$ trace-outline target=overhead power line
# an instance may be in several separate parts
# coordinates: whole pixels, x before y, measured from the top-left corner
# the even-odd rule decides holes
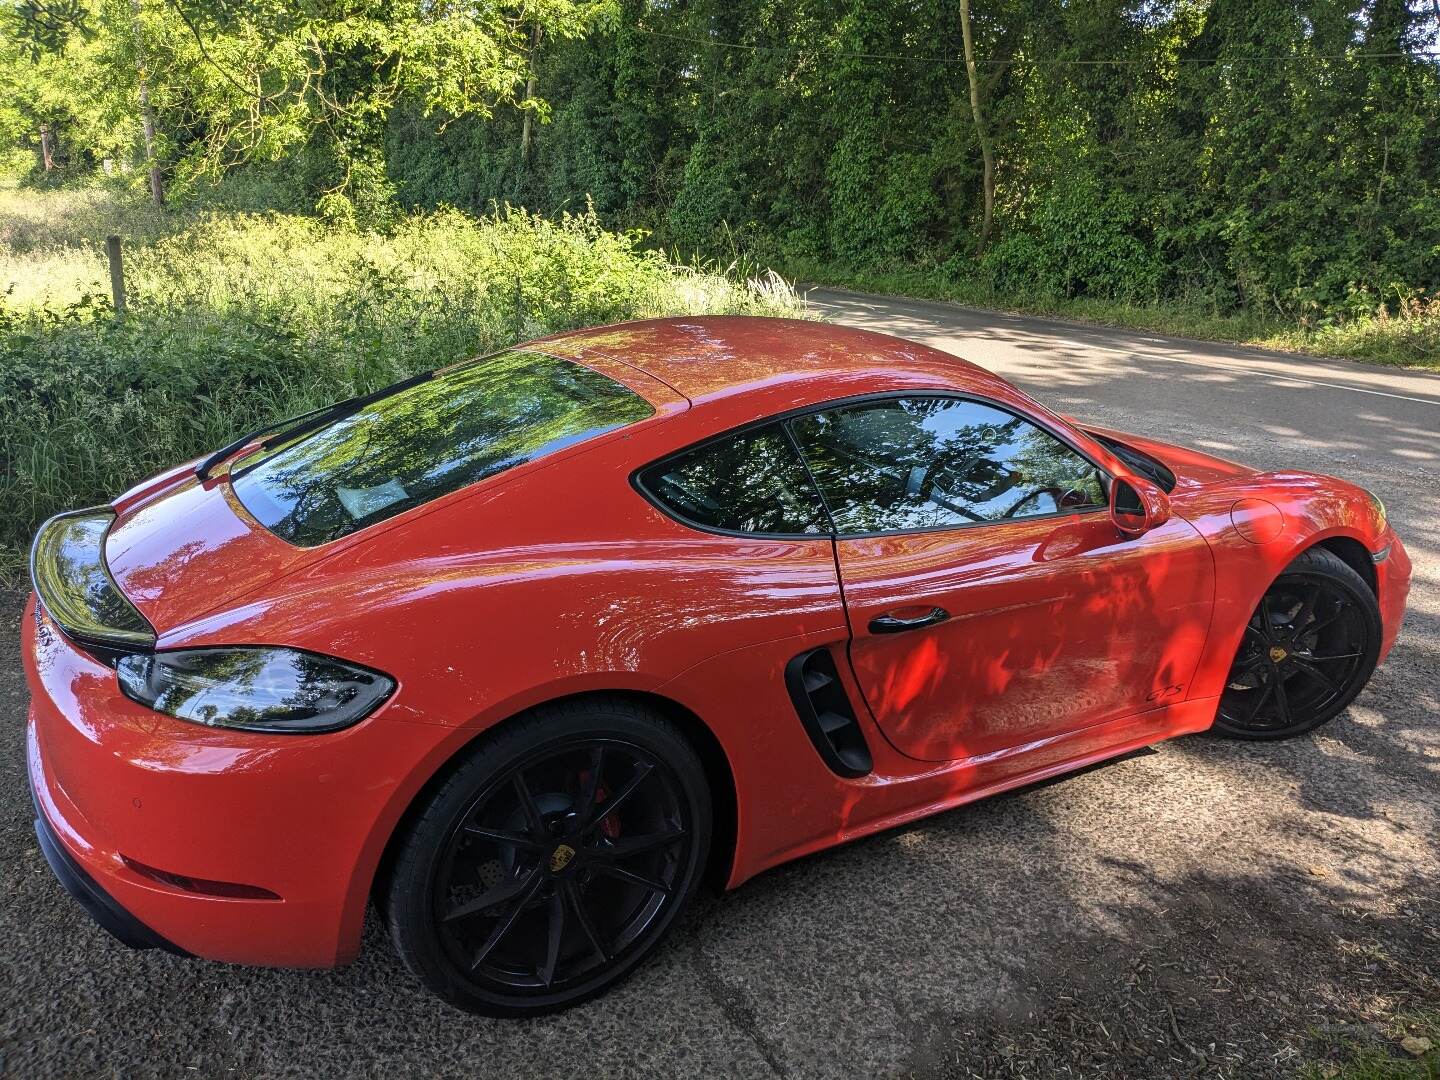
[[[1284,56],[1230,56],[1214,58],[1172,57],[1167,62],[1190,64],[1270,63],[1304,62],[1326,60],[1423,58],[1440,57],[1440,50],[1388,52],[1353,52],[1327,55],[1299,54]],[[1018,61],[1014,59],[976,59],[977,65],[997,65],[1019,63],[1036,66],[1155,66],[1156,58],[1114,58],[1100,59],[1039,57]],[[754,52],[811,52],[819,50],[812,46],[750,44],[676,34],[636,25],[636,29],[648,35],[700,45]],[[963,57],[944,57],[862,52],[827,53],[832,58],[964,65]]]

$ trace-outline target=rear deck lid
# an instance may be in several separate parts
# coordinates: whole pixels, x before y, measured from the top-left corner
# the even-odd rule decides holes
[[[223,479],[204,483],[189,475],[136,504],[123,499],[116,503],[120,511],[105,540],[105,561],[117,586],[159,631],[165,630],[221,607],[292,571],[315,555],[286,543],[247,519]]]

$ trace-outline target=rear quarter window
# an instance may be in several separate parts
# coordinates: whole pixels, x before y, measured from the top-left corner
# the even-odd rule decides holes
[[[305,547],[323,544],[521,464],[653,415],[651,404],[626,387],[588,367],[539,353],[514,351],[457,367],[378,399],[292,441],[248,459],[231,471],[235,495],[260,523],[285,540]]]
[[[831,531],[827,512],[796,450],[779,424],[720,439],[677,455],[643,471],[638,478],[642,490],[671,515],[693,525],[719,531],[797,535],[825,534]]]

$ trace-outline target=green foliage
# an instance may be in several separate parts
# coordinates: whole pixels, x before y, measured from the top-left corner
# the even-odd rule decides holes
[[[1178,0],[1157,4],[1120,0],[986,0],[974,13],[981,90],[997,155],[996,245],[978,266],[973,259],[981,198],[977,140],[969,115],[956,0],[700,0],[677,6],[634,0],[556,0],[486,8],[363,0],[357,5],[234,4],[224,0],[56,0],[38,22],[30,0],[1,0],[11,33],[1,39],[0,140],[34,150],[42,122],[56,131],[66,162],[135,161],[137,71],[145,66],[168,176],[181,199],[241,207],[318,208],[327,219],[353,228],[382,225],[400,210],[451,205],[477,212],[508,202],[553,214],[592,202],[608,217],[658,230],[662,243],[709,254],[738,244],[760,259],[808,258],[873,269],[943,266],[954,281],[982,280],[1003,294],[1208,305],[1215,314],[1265,310],[1309,327],[1375,310],[1352,299],[1440,290],[1440,32],[1429,6],[1416,0]],[[520,152],[525,116],[532,118],[529,154]]]
[[[1081,174],[1037,197],[1024,231],[1012,231],[983,255],[982,272],[1000,294],[1030,292],[1065,298],[1087,295],[1126,301],[1155,299],[1164,268],[1154,248],[1141,240],[1145,232],[1134,198],[1118,188],[1107,188],[1092,176]],[[963,263],[952,263],[952,269],[964,273]]]
[[[1257,322],[1331,347],[1399,360],[1431,347],[1425,319],[1401,315],[1404,302],[1440,295],[1440,25],[1428,0],[975,0],[972,18],[981,95],[996,159],[996,218],[989,251],[975,258],[982,203],[980,157],[961,52],[958,0],[690,0],[538,0],[479,7],[424,0],[237,4],[229,0],[0,0],[0,143],[37,155],[41,125],[58,139],[59,174],[91,173],[108,160],[112,184],[144,184],[136,98],[143,70],[159,125],[158,147],[174,204],[310,212],[347,231],[387,228],[409,212],[451,206],[482,215],[510,203],[550,216],[592,205],[608,220],[653,231],[656,244],[703,258],[839,268],[871,276],[914,272],[942,287],[1013,302],[1167,309],[1178,317]]]
[[[554,109],[527,171],[517,158],[518,126],[505,109],[456,138],[405,131],[411,155],[397,173],[407,206],[450,202],[475,208],[512,198],[546,210],[572,206],[588,191],[605,213],[658,228],[660,240],[685,250],[842,266],[874,274],[907,266],[1001,296],[1175,307],[1221,317],[1259,313],[1317,335],[1347,320],[1368,325],[1381,304],[1440,289],[1440,37],[1427,5],[1396,0],[1309,0],[1305,5],[1235,0],[1153,5],[1106,0],[1080,5],[1041,0],[1001,0],[976,6],[975,22],[981,81],[998,159],[997,239],[982,261],[973,258],[980,203],[978,147],[970,119],[955,0],[853,0],[840,4],[749,0],[656,7],[634,0],[596,24],[586,36],[541,50],[538,83]]]
[[[826,167],[832,211],[829,228],[831,249],[842,260],[874,263],[913,255],[941,209],[929,185],[933,165],[926,155],[902,152],[886,155],[879,133],[870,126],[857,128],[841,137]]]
[[[67,173],[86,173],[99,167],[104,160],[130,155],[139,127],[130,128],[134,107],[122,96],[133,87],[133,70],[122,75],[117,84],[109,42],[98,32],[99,12],[87,3],[70,0],[52,6],[23,3],[12,6],[0,0],[0,145],[29,152],[31,162],[40,170],[40,127],[47,126],[54,136],[51,183]]]
[[[199,213],[126,248],[132,313],[116,320],[106,303],[100,240],[117,226],[116,202],[101,195],[0,193],[0,212],[29,221],[0,268],[0,295],[16,281],[0,311],[0,574],[13,573],[35,524],[60,509],[108,500],[132,483],[167,466],[199,455],[269,421],[380,386],[417,370],[433,368],[555,330],[662,314],[724,312],[797,315],[795,296],[774,280],[748,282],[679,266],[637,246],[637,236],[605,231],[591,211],[550,221],[508,207],[480,221],[455,211],[403,217],[388,234],[330,227],[310,217]]]
[[[169,178],[183,197],[236,167],[277,162],[305,150],[325,160],[309,178],[311,199],[328,218],[375,224],[392,212],[395,189],[384,160],[385,134],[392,115],[402,106],[440,123],[466,116],[488,117],[499,104],[545,113],[545,100],[525,94],[533,34],[559,41],[578,35],[605,10],[605,0],[525,0],[524,4],[479,5],[423,0],[360,0],[342,5],[311,3],[234,4],[231,0],[0,0],[0,55],[7,71],[0,79],[0,136],[33,142],[45,124],[79,145],[92,166],[103,157],[134,157],[142,85],[158,121],[155,143]]]
[[[680,246],[693,250],[713,249],[718,237],[725,231],[743,223],[747,215],[742,194],[746,185],[735,161],[720,148],[702,137],[693,148],[681,173],[679,189],[669,208],[666,220],[668,237]]]

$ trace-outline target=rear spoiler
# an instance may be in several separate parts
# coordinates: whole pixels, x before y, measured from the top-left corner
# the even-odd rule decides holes
[[[104,542],[116,515],[112,507],[102,506],[64,513],[48,519],[38,530],[30,553],[30,573],[36,595],[53,622],[77,641],[111,651],[141,651],[153,648],[157,637],[153,627],[117,586],[104,559]]]

